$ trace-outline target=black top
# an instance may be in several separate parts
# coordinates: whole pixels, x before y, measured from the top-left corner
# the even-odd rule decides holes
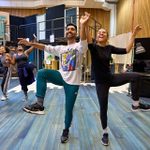
[[[20,67],[28,62],[28,58],[25,54],[19,55],[17,53],[16,58],[16,62],[18,67]]]
[[[92,67],[95,79],[95,81],[100,83],[109,82],[111,79],[110,62],[111,58],[111,54],[126,54],[126,49],[124,48],[118,48],[111,45],[108,45],[104,47],[102,47],[94,43],[93,44],[89,44],[88,46],[91,53]]]

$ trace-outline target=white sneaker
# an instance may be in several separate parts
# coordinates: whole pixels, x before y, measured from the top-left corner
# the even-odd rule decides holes
[[[2,101],[8,100],[8,96],[6,95],[2,95],[1,100]]]

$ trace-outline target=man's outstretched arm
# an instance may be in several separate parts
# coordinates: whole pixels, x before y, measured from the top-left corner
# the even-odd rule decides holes
[[[45,46],[44,44],[35,42],[30,42],[25,39],[21,39],[19,42],[19,44],[22,44],[26,46],[33,46],[35,48],[42,50],[44,50]]]

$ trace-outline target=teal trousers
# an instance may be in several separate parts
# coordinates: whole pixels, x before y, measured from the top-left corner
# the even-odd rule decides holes
[[[44,99],[47,88],[47,83],[52,83],[56,85],[62,86],[64,87],[65,95],[65,129],[69,129],[70,126],[72,121],[73,115],[73,108],[75,103],[79,88],[79,85],[71,85],[66,83],[63,79],[59,71],[55,70],[46,69],[42,69],[37,72],[36,92],[36,96]]]

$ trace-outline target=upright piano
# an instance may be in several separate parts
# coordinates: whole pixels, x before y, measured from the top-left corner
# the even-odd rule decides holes
[[[150,97],[150,38],[136,38],[135,41],[134,46],[134,50],[133,67],[133,71],[135,72],[139,72],[137,73],[141,74],[142,78],[141,84],[140,95],[142,97]]]

